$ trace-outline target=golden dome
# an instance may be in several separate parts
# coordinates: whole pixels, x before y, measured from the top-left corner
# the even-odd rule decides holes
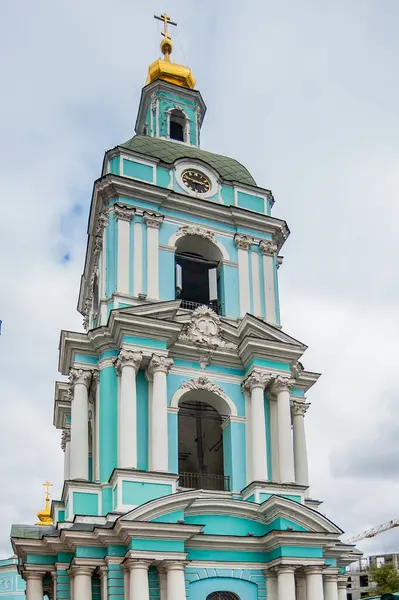
[[[164,27],[163,38],[160,45],[160,48],[164,58],[154,61],[149,67],[146,85],[156,80],[161,80],[183,87],[191,89],[195,89],[195,79],[190,68],[171,62],[170,57],[173,49],[173,45],[167,29],[168,24],[176,25],[165,13],[159,17],[154,17],[164,22]]]
[[[53,520],[51,516],[50,502],[49,487],[53,485],[49,482],[45,482],[47,483],[43,484],[46,488],[45,508],[37,513],[39,520],[36,524],[38,526],[53,526]]]

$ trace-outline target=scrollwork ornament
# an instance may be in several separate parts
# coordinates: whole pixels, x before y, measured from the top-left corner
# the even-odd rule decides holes
[[[181,386],[181,388],[189,390],[205,390],[214,393],[223,398],[226,399],[227,397],[224,391],[218,386],[211,381],[207,376],[201,376],[196,379],[191,379],[184,382]]]
[[[285,391],[289,391],[293,383],[293,380],[287,377],[280,375],[278,375],[274,378],[273,383],[273,391],[278,394],[279,393]]]
[[[177,237],[189,236],[193,235],[201,237],[210,241],[215,244],[216,240],[215,234],[211,231],[202,227],[195,225],[187,225],[180,227],[177,233]]]
[[[262,254],[268,256],[273,256],[277,254],[278,248],[276,244],[271,241],[267,240],[261,240],[259,244],[259,247]]]
[[[234,238],[234,242],[238,249],[247,250],[249,250],[252,245],[254,242],[254,238],[251,236],[246,235],[242,234],[235,234]]]
[[[147,227],[152,228],[159,229],[160,225],[161,225],[164,218],[164,216],[160,214],[156,213],[150,213],[146,211],[145,211],[143,215],[143,219]]]
[[[116,220],[124,220],[130,222],[133,218],[135,213],[135,209],[122,204],[116,203],[114,206],[114,215]]]
[[[168,374],[170,370],[173,365],[173,359],[166,356],[164,356],[153,354],[150,361],[148,368],[149,374],[153,375],[155,372],[160,371]]]
[[[143,357],[142,352],[132,351],[133,350],[122,349],[119,354],[115,362],[115,369],[118,375],[120,375],[121,371],[124,366],[129,366],[134,368],[136,372],[138,371]]]
[[[273,377],[268,373],[255,369],[249,374],[242,384],[242,389],[245,393],[245,391],[251,391],[256,388],[260,388],[264,390]]]
[[[154,92],[151,96],[151,109],[154,116],[155,118],[157,107],[157,97],[155,93]]]
[[[61,448],[65,453],[66,449],[66,445],[69,441],[70,443],[71,435],[70,429],[64,429],[62,430],[61,439]]]
[[[295,400],[291,400],[291,413],[293,417],[296,416],[301,416],[303,417],[306,413],[310,406],[310,403],[303,402]]]
[[[186,341],[194,344],[200,347],[206,347],[212,349],[222,348],[231,349],[236,349],[235,345],[222,339],[221,334],[220,317],[209,306],[203,305],[194,310],[191,316],[190,321],[184,328],[179,337],[179,341]]]
[[[294,378],[294,379],[298,379],[302,373],[304,369],[303,365],[298,361],[296,361],[291,367],[291,371]]]
[[[72,388],[78,384],[82,384],[89,388],[92,382],[93,375],[95,370],[75,369],[74,368],[70,370],[69,379],[69,384]]]

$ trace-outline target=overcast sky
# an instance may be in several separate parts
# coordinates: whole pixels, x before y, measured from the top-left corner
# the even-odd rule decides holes
[[[235,157],[247,166],[260,186],[272,189],[276,200],[273,215],[286,219],[292,233],[283,250],[284,263],[279,272],[283,329],[309,346],[303,361],[307,369],[324,373],[307,398],[313,404],[306,417],[313,497],[324,500],[321,510],[345,530],[352,534],[399,516],[399,435],[398,332],[399,130],[398,37],[399,5],[397,0],[282,0],[276,3],[269,0],[177,0],[142,2],[135,0],[22,0],[3,4],[0,25],[0,194],[2,209],[0,224],[0,317],[4,326],[0,342],[0,557],[11,554],[8,540],[11,523],[33,523],[43,504],[42,482],[49,478],[54,484],[54,497],[61,497],[63,457],[59,433],[52,426],[54,381],[57,377],[59,329],[82,329],[76,305],[85,251],[87,218],[93,181],[99,177],[104,151],[131,138],[141,91],[149,64],[158,56],[159,26],[152,14],[167,11],[178,23],[174,59],[191,67],[208,108],[202,132],[202,148]],[[358,546],[367,552],[399,549],[399,532],[392,531]]]

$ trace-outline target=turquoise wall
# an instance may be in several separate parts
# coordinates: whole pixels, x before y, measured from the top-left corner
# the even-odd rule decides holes
[[[99,407],[99,432],[100,436],[99,453],[100,480],[103,484],[108,481],[113,470],[117,465],[117,445],[118,423],[118,389],[117,376],[113,365],[100,370]]]

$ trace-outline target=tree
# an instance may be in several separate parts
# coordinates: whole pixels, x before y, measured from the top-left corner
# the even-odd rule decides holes
[[[393,565],[389,564],[384,564],[379,567],[375,566],[370,566],[368,570],[369,575],[371,579],[376,585],[375,591],[373,588],[373,593],[379,594],[397,592],[399,591],[399,574]]]

